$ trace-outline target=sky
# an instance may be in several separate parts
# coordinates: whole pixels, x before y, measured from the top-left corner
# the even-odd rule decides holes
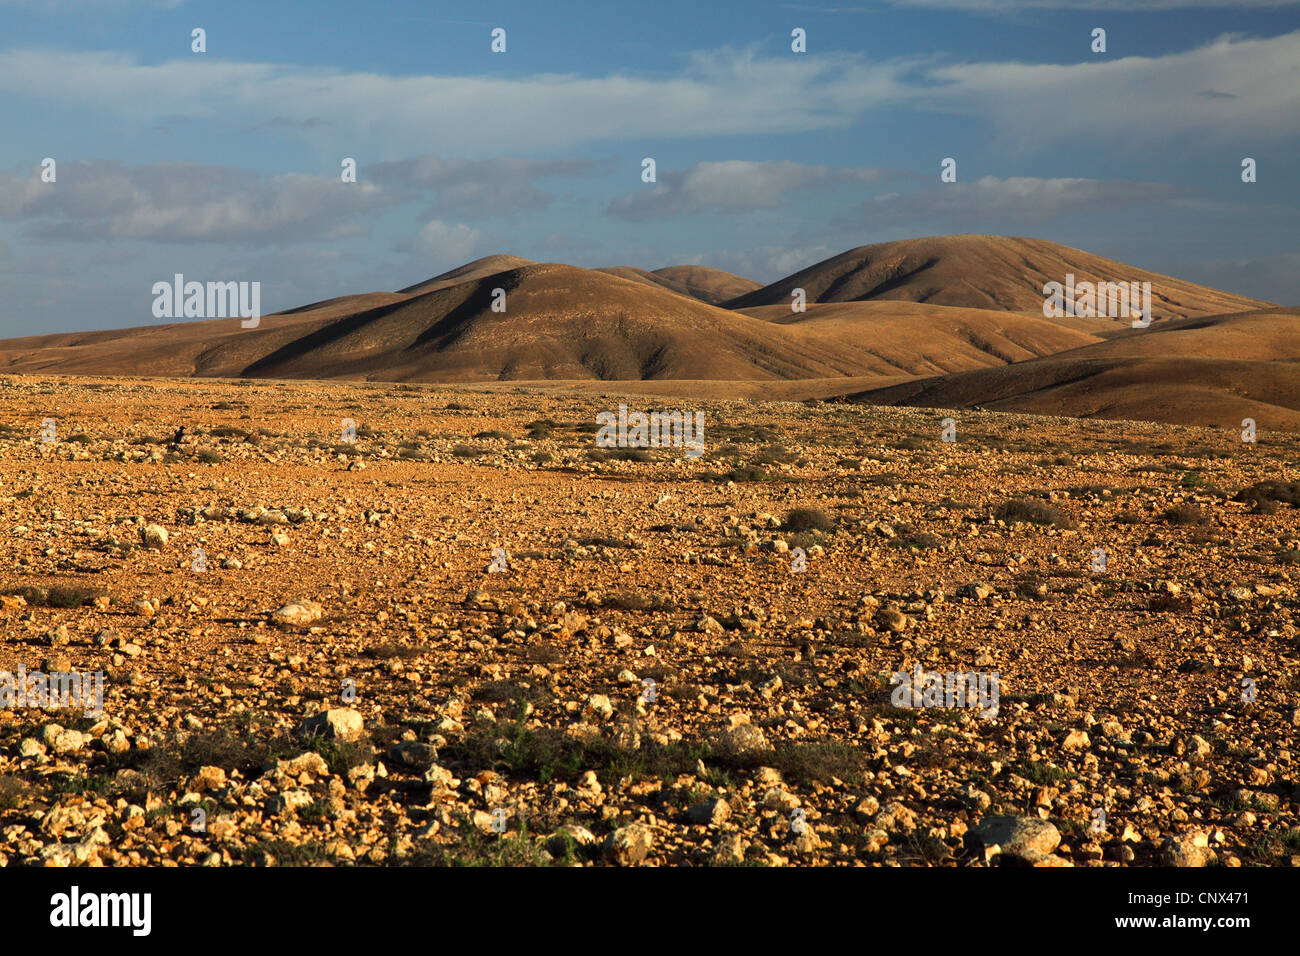
[[[152,286],[181,272],[188,281],[259,281],[264,314],[348,293],[404,288],[483,255],[502,253],[585,266],[707,264],[766,283],[857,245],[938,234],[983,233],[1044,238],[1163,273],[1287,305],[1300,305],[1300,0],[1028,0],[829,0],[805,3],[762,0],[347,2],[147,0],[0,0],[0,337],[154,324]],[[940,181],[944,159],[956,160],[956,182]],[[1256,182],[1242,182],[1243,159],[1255,160]],[[343,182],[343,160],[356,160],[356,182]],[[794,29],[805,31],[806,53],[792,50]],[[644,159],[654,159],[655,182],[643,182]],[[1094,52],[1094,29],[1105,30],[1105,52]],[[495,29],[504,30],[504,53],[492,50]],[[193,30],[204,30],[205,51],[195,52]]]

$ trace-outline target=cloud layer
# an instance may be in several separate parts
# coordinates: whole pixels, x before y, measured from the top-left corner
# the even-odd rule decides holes
[[[718,162],[703,162],[684,170],[664,172],[657,183],[614,200],[608,208],[611,215],[634,221],[692,215],[709,212],[740,212],[779,207],[792,191],[846,184],[867,184],[881,178],[883,171],[875,169],[837,169],[794,162],[762,162],[730,160]]]
[[[1267,39],[1228,35],[1192,50],[1163,56],[1106,58],[1075,64],[1010,62],[954,63],[900,57],[878,62],[859,55],[761,57],[753,50],[691,53],[682,72],[671,77],[546,74],[516,77],[392,76],[264,63],[237,63],[206,56],[146,65],[124,54],[30,50],[0,52],[0,94],[76,105],[141,121],[166,122],[181,115],[257,128],[261,123],[343,155],[356,155],[363,144],[379,151],[381,160],[399,160],[427,151],[429,130],[455,131],[456,152],[473,158],[524,152],[534,156],[589,143],[809,132],[847,126],[875,109],[903,106],[977,117],[1029,149],[1071,137],[1092,144],[1156,143],[1171,136],[1196,135],[1222,140],[1249,136],[1270,141],[1295,138],[1296,129],[1277,120],[1300,110],[1299,31]]]

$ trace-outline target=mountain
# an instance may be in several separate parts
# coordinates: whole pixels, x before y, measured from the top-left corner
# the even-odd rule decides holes
[[[1067,274],[1073,274],[1078,282],[1151,282],[1153,321],[1242,311],[1272,304],[1226,293],[1128,265],[1045,240],[981,235],[956,235],[903,240],[859,247],[825,260],[767,286],[724,302],[726,308],[742,309],[766,305],[789,305],[794,288],[803,288],[808,302],[834,302],[891,300],[1041,314],[1046,282],[1065,283]],[[1129,326],[1128,320],[1115,320],[1114,326]],[[1082,326],[1095,331],[1096,319]]]
[[[531,260],[507,254],[495,254],[478,259],[446,272],[413,286],[400,290],[404,294],[415,294],[434,291],[508,271],[538,264]]]
[[[438,382],[641,382],[681,394],[824,398],[950,408],[978,406],[1015,411],[1212,424],[1253,416],[1261,423],[1300,428],[1298,313],[1161,276],[1041,240],[956,235],[889,243],[850,250],[764,288],[725,271],[678,265],[653,272],[627,267],[592,270],[504,255],[487,256],[395,292],[371,292],[332,298],[262,318],[258,329],[242,329],[239,319],[195,320],[109,331],[45,335],[0,341],[0,372],[45,374],[330,379]],[[1067,275],[1106,281],[1151,281],[1157,306],[1152,328],[1133,331],[1126,320],[1042,316],[1042,285]],[[809,293],[805,311],[792,312],[788,291],[799,286]]]
[[[1244,417],[1254,418],[1260,427],[1300,429],[1300,308],[1276,308],[1156,324],[1145,330],[1130,330],[1109,340],[1007,366],[923,378],[851,394],[849,399],[868,403],[958,409],[978,406],[990,410],[1065,416],[1158,421],[1175,424],[1238,427]]]
[[[805,341],[819,340],[865,370],[855,374],[923,375],[1014,363],[1098,342],[1097,336],[1024,314],[891,301],[812,304],[802,313],[792,313],[788,306],[769,306],[739,310],[743,314],[786,328]]]
[[[716,305],[761,288],[760,283],[721,270],[700,266],[680,265],[668,267],[651,272],[634,267],[610,267],[597,270],[614,276],[664,288],[710,304]]]
[[[0,342],[0,370],[12,372],[464,382],[511,380],[794,380],[931,375],[1017,361],[1098,341],[1097,337],[1031,316],[900,303],[856,303],[812,307],[801,316],[780,315],[781,310],[729,311],[648,283],[560,264],[531,264],[493,271],[514,261],[508,257],[489,257],[400,292],[336,298],[262,319],[258,329],[242,330],[237,319],[195,321],[106,332],[48,335]],[[497,288],[505,291],[505,311],[493,311]]]

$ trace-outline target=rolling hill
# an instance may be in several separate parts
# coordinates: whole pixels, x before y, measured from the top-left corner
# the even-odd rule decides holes
[[[838,398],[877,403],[1155,420],[1191,424],[1236,424],[1245,416],[1280,427],[1300,427],[1300,312],[1172,279],[1043,240],[954,235],[893,242],[849,250],[765,287],[729,273],[698,266],[674,266],[652,272],[629,267],[592,270],[498,254],[482,258],[397,291],[340,296],[262,318],[259,328],[243,330],[238,319],[196,320],[108,331],[43,335],[0,341],[0,372],[183,377],[236,377],[441,382],[639,382],[677,394]],[[1157,322],[1148,330],[1132,330],[1124,320],[1042,316],[1042,285],[1067,275],[1105,281],[1152,281]],[[788,292],[798,286],[809,293],[806,311],[792,312]],[[505,290],[505,311],[494,310],[495,290]]]
[[[1153,321],[1242,311],[1272,304],[1227,293],[1155,273],[1045,240],[981,235],[960,235],[912,239],[859,247],[820,262],[772,284],[724,302],[726,308],[741,309],[767,305],[789,306],[793,289],[802,287],[809,303],[891,300],[1042,314],[1044,284],[1051,281],[1064,283],[1068,273],[1078,281],[1151,282]],[[1123,327],[1130,323],[1117,321],[1113,324]],[[1095,320],[1085,328],[1096,328]]]
[[[1012,365],[923,378],[848,395],[853,401],[954,409],[980,407],[990,410],[1081,417],[1160,421],[1175,424],[1238,427],[1243,418],[1253,417],[1261,427],[1300,428],[1300,308],[1272,309],[1168,322],[1145,330],[1130,330],[1116,338]]]
[[[1095,336],[1031,316],[900,303],[858,303],[814,307],[797,318],[729,311],[648,283],[560,264],[514,264],[509,257],[489,257],[400,292],[336,298],[262,319],[260,327],[244,331],[234,319],[195,321],[104,332],[39,336],[0,342],[0,371],[82,374],[348,379],[463,382],[513,380],[780,380],[937,374],[1017,361],[1098,341]],[[506,311],[493,311],[493,289],[505,289]]]
[[[760,288],[761,284],[721,270],[698,266],[681,265],[667,267],[652,272],[629,266],[603,268],[598,271],[635,281],[664,288],[710,304],[717,305]]]

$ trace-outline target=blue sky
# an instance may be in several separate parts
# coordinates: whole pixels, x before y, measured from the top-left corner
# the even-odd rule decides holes
[[[586,266],[704,263],[767,282],[856,245],[924,235],[971,232],[1041,237],[1243,294],[1300,305],[1300,2],[1265,2],[924,0],[792,2],[387,2],[380,4],[157,0],[0,0],[0,91],[6,135],[0,141],[0,336],[150,324],[153,283],[181,271],[191,280],[260,280],[264,312],[351,292],[399,288],[493,251]],[[942,158],[957,159],[958,183],[939,182]],[[358,183],[340,181],[342,158],[357,159]],[[1242,157],[1258,161],[1258,182],[1241,183]],[[656,159],[658,183],[641,182],[641,158]],[[506,29],[506,53],[490,52],[492,28]],[[793,28],[807,30],[807,53],[791,52]],[[1094,27],[1107,30],[1105,54],[1090,51]],[[56,182],[40,182],[43,158],[57,161]],[[191,52],[193,28],[206,30],[207,52]]]

